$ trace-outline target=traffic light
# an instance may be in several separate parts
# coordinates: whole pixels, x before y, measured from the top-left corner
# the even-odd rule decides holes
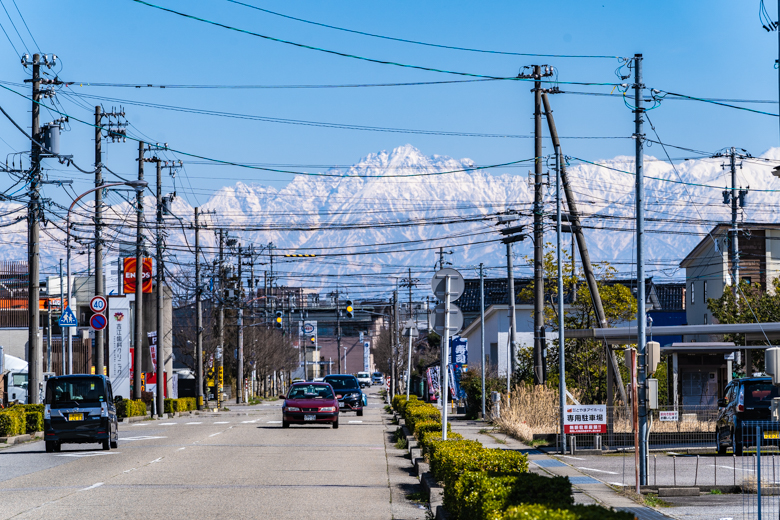
[[[276,311],[276,313],[275,324],[276,328],[281,329],[283,328],[283,312],[281,311]]]
[[[353,304],[352,300],[347,300],[346,305],[346,317],[349,318],[354,318],[354,311]]]
[[[311,346],[316,348],[316,338],[317,337],[314,336],[310,337]]]

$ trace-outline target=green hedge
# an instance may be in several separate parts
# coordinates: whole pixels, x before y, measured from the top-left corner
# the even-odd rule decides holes
[[[31,433],[43,431],[43,414],[39,412],[35,411],[29,411],[25,413],[25,417],[26,433],[31,434]]]
[[[25,434],[27,429],[25,412],[23,406],[15,406],[7,409],[0,410],[0,436],[4,437],[8,437]]]
[[[455,485],[453,500],[458,509],[456,517],[462,520],[491,520],[497,517],[497,512],[506,510],[509,506],[527,504],[540,504],[552,507],[564,507],[573,505],[573,500],[570,480],[565,477],[547,477],[530,473],[523,473],[516,476],[495,477],[481,471],[465,471]]]
[[[419,441],[423,434],[432,431],[436,431],[441,432],[442,428],[441,421],[439,420],[423,420],[415,423],[415,426],[413,432],[414,436],[418,438]],[[451,424],[449,421],[447,424],[447,429],[448,433],[451,432]]]
[[[176,399],[164,399],[164,413],[173,413],[180,412],[191,411],[196,409],[196,398],[180,398]]]
[[[560,509],[538,504],[526,504],[510,508],[500,516],[491,517],[503,520],[635,520],[634,514],[622,511],[615,511],[596,505],[578,505]]]
[[[123,399],[116,402],[117,416],[121,417],[146,416],[146,404],[141,400],[135,400]]]

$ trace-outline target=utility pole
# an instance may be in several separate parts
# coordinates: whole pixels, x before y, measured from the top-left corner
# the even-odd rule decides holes
[[[634,136],[636,145],[636,228],[637,264],[637,353],[638,369],[637,388],[639,390],[638,411],[639,446],[638,444],[640,484],[647,485],[647,440],[646,385],[646,327],[645,290],[644,239],[644,189],[643,148],[644,144],[643,123],[643,101],[642,54],[635,54],[634,58],[635,80],[634,86],[635,100],[635,132]]]
[[[394,289],[393,296],[393,309],[391,322],[392,326],[391,337],[391,347],[390,370],[391,374],[390,395],[391,400],[395,393],[395,387],[397,383],[396,378],[396,345],[398,338],[397,321],[398,323],[398,291]]]
[[[736,149],[732,147],[730,151],[731,187],[731,209],[732,227],[730,231],[731,239],[730,244],[732,263],[732,289],[735,299],[738,297],[739,274],[739,262],[738,231],[737,187],[736,170]]]
[[[65,337],[65,333],[66,327],[61,327],[61,355],[62,353],[61,373],[58,375],[64,375],[67,373],[66,368],[66,356]],[[63,268],[62,264],[63,260],[61,258],[59,261],[60,295],[60,307],[61,313],[64,312],[65,307],[65,303],[63,291],[64,286],[63,283]],[[68,301],[68,306],[70,303]]]
[[[243,392],[243,381],[244,377],[243,370],[244,357],[243,346],[244,335],[243,326],[243,299],[242,294],[243,290],[242,267],[242,248],[240,244],[238,246],[238,282],[237,293],[238,303],[237,318],[238,340],[238,349],[236,395],[236,403],[239,404],[242,402]]]
[[[136,212],[137,217],[136,230],[136,246],[135,301],[134,348],[134,362],[133,391],[135,400],[141,399],[141,374],[143,369],[142,364],[143,326],[143,235],[142,231],[143,221],[143,190],[136,190]],[[144,142],[139,140],[138,163],[138,180],[142,182],[144,175]]]
[[[480,263],[480,269],[479,273],[480,277],[480,322],[481,344],[481,404],[482,418],[484,419],[486,412],[485,383],[485,317],[484,284],[483,263]]]
[[[562,454],[566,454],[566,436],[564,426],[564,417],[566,402],[565,354],[565,343],[564,330],[565,326],[564,309],[563,266],[562,251],[563,247],[562,238],[561,184],[561,160],[560,147],[556,145],[555,150],[556,180],[556,228],[557,250],[557,285],[558,301],[557,309],[558,319],[559,363],[559,394],[561,449]]]
[[[219,409],[221,402],[222,384],[223,380],[219,375],[223,374],[224,366],[224,264],[224,229],[219,229],[219,261],[218,265],[219,273],[219,279],[218,284],[219,288],[218,307],[218,354],[217,371],[215,385],[217,389],[216,395],[217,405]]]
[[[102,205],[103,197],[102,190],[99,189],[95,191],[95,258],[95,295],[104,296],[102,245],[101,239],[102,227]],[[95,187],[99,187],[103,185],[102,176],[102,111],[100,106],[95,106]],[[96,356],[95,364],[96,374],[104,375],[104,330],[96,330],[94,342],[95,346]]]
[[[516,348],[517,344],[516,331],[516,308],[513,269],[513,249],[511,243],[506,242],[507,268],[507,272],[509,308],[510,342],[508,350],[509,362],[507,366],[507,393],[511,392],[511,376],[514,372],[516,368],[517,354]]]
[[[197,409],[201,410],[204,404],[203,371],[203,335],[202,312],[201,289],[200,254],[199,229],[199,207],[194,207],[195,229],[195,296],[196,318],[196,369],[197,399]]]
[[[336,335],[337,343],[337,347],[338,369],[339,373],[343,373],[341,353],[341,336],[340,319],[339,296],[338,286],[335,295],[336,316],[337,322]]]
[[[155,156],[157,185],[156,190],[156,258],[157,270],[156,274],[157,296],[156,321],[157,325],[157,364],[156,368],[157,376],[157,402],[158,416],[162,417],[164,412],[165,378],[164,329],[164,298],[163,275],[164,271],[163,256],[163,230],[162,173],[162,161]]]
[[[532,79],[534,83],[534,133],[535,155],[534,184],[534,226],[533,230],[534,240],[534,345],[533,349],[534,381],[536,385],[544,383],[543,333],[544,321],[543,311],[544,307],[544,229],[543,187],[542,138],[542,79],[553,75],[553,69],[546,65],[542,66],[534,65],[531,74],[520,73],[517,78],[526,79]],[[514,366],[517,355],[517,345],[512,344],[512,366]]]
[[[541,86],[541,70],[540,66],[534,66],[534,133],[535,151],[534,188],[534,346],[533,351],[535,384],[544,384],[542,364],[543,362],[541,341],[544,324],[543,312],[544,306],[544,269],[543,265],[544,255],[543,203],[542,135]],[[517,354],[516,339],[512,340],[512,368],[514,369]],[[515,336],[515,326],[511,334]]]
[[[31,165],[28,213],[28,266],[29,270],[28,301],[28,359],[29,363],[28,380],[28,404],[38,404],[40,400],[38,388],[42,380],[42,354],[39,343],[39,335],[40,320],[39,311],[40,277],[39,269],[40,253],[39,224],[41,217],[40,195],[41,175],[41,157],[42,151],[39,144],[41,138],[40,125],[40,107],[39,103],[41,98],[40,55],[34,53],[32,67],[32,122]]]

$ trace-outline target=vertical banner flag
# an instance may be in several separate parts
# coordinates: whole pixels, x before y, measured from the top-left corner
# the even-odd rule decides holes
[[[454,336],[450,338],[450,363],[468,366],[468,340],[459,336]]]
[[[131,398],[130,389],[132,374],[131,369],[130,328],[130,305],[129,298],[123,296],[119,297],[108,297],[108,363],[114,396],[121,396],[126,399]]]
[[[363,341],[363,362],[364,360],[363,369],[365,371],[370,371],[370,341]]]
[[[136,257],[124,258],[123,271],[123,289],[125,294],[131,294],[135,293],[136,287],[135,281],[136,271]],[[152,258],[143,258],[142,275],[143,279],[142,292],[145,293],[152,293]]]
[[[157,335],[156,330],[152,332],[148,332],[147,335],[149,340],[151,360],[152,360],[152,372],[156,373],[157,361]]]

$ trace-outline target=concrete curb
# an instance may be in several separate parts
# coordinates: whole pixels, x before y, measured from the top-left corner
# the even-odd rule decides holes
[[[10,444],[8,445],[18,444],[34,440],[43,438],[43,432],[35,432],[31,434],[24,434],[15,436],[5,437],[0,437],[0,443]]]
[[[149,416],[145,415],[143,416],[137,416],[120,418],[119,417],[118,422],[131,423],[143,421],[149,418]]]
[[[682,487],[670,488],[660,487],[658,490],[658,497],[670,497],[693,496],[699,496],[700,492],[699,487]]]

